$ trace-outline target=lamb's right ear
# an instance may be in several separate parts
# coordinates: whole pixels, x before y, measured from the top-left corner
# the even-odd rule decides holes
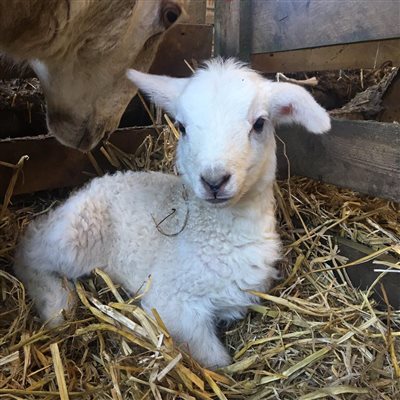
[[[132,69],[128,69],[126,74],[129,80],[130,80],[142,91],[149,96],[154,103],[162,108],[174,117],[176,116],[176,102],[189,80],[189,78],[174,78],[165,76],[148,74]]]
[[[330,130],[331,124],[329,115],[325,109],[323,109],[305,89],[296,84],[266,81],[266,94],[268,103],[268,107],[273,123],[277,125],[281,124],[294,123],[302,125],[309,131],[316,134],[321,134]]]

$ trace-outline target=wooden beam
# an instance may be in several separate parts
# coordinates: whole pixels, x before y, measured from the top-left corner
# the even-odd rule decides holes
[[[14,194],[32,193],[38,191],[80,185],[96,174],[88,156],[76,150],[64,146],[59,143],[51,136],[40,136],[42,137],[22,138],[0,141],[0,160],[15,165],[23,155],[28,155],[29,159],[25,163],[14,190]],[[109,141],[128,153],[134,153],[147,135],[152,133],[153,129],[145,128],[130,128],[117,130]],[[13,171],[13,169],[0,165],[0,197],[4,196]],[[111,166],[99,151],[95,150],[93,154],[103,168],[108,171]]]
[[[400,201],[400,126],[395,124],[360,121],[346,121],[334,120],[332,131],[324,135],[313,135],[297,127],[289,127],[278,129],[277,134],[285,142],[292,175],[302,175],[372,195]],[[0,161],[16,164],[22,155],[28,155],[30,159],[26,163],[14,190],[15,194],[27,193],[82,184],[95,172],[86,155],[61,145],[52,137],[47,136],[0,141]],[[153,131],[148,128],[119,129],[111,138],[111,142],[130,154],[134,152],[146,136]],[[0,165],[0,196],[4,195],[13,170]],[[282,145],[278,139],[279,177],[287,177],[287,161],[283,153]],[[109,165],[98,151],[95,155],[102,167]]]
[[[346,69],[359,69],[378,68],[384,63],[390,61],[393,66],[400,66],[400,39],[392,39],[390,40],[365,42],[361,43],[323,47],[319,48],[257,54],[251,55],[251,63],[254,68],[264,73],[287,72],[298,72],[331,70]]]
[[[353,121],[333,120],[332,130],[324,135],[313,135],[298,127],[286,127],[277,130],[277,134],[286,145],[286,149],[290,164],[291,175],[298,175],[305,176],[375,196],[391,199],[400,203],[400,125],[394,124],[369,121]],[[278,153],[279,177],[287,176],[287,161],[283,154],[283,145],[278,141]]]
[[[396,0],[355,0],[347,1],[303,0],[281,0],[277,1],[255,0],[243,0],[252,2],[252,53],[261,53],[282,51],[375,40],[380,40],[400,37],[400,2]]]

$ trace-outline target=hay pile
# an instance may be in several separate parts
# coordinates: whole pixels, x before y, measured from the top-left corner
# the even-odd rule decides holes
[[[280,264],[283,278],[269,294],[259,293],[261,304],[253,307],[247,317],[224,333],[223,339],[234,356],[234,364],[221,371],[213,372],[203,369],[182,351],[176,348],[158,315],[148,316],[139,308],[139,298],[129,298],[122,288],[115,286],[104,272],[97,270],[90,279],[76,284],[81,303],[75,319],[56,329],[44,328],[37,319],[21,283],[10,274],[14,247],[19,234],[32,218],[58,203],[64,193],[49,193],[17,199],[3,216],[0,225],[0,398],[13,399],[171,399],[335,399],[400,399],[400,313],[387,308],[379,309],[368,292],[362,292],[353,288],[343,267],[360,268],[358,260],[347,260],[339,251],[335,236],[342,236],[369,246],[372,253],[366,257],[374,259],[384,253],[400,256],[400,205],[378,199],[362,197],[352,192],[302,178],[293,178],[276,186],[281,236],[285,244],[283,260]],[[141,166],[164,170],[171,168],[174,136],[170,131],[163,130],[155,142],[150,139],[143,145],[141,154],[129,155],[108,145],[104,149],[116,165],[125,166],[139,158]],[[400,268],[400,262],[384,268]]]
[[[44,97],[38,78],[31,78],[29,79],[18,79],[4,80],[0,79],[0,138],[5,139],[11,137],[33,136],[41,133],[46,132],[45,105]]]

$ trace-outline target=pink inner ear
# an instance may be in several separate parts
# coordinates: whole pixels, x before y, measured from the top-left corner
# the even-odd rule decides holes
[[[289,115],[293,114],[293,108],[292,104],[287,104],[289,105],[283,106],[281,107],[279,111],[280,114],[283,115]]]

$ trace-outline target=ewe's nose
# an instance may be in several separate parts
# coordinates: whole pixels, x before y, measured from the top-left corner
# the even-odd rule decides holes
[[[231,178],[231,174],[226,173],[217,176],[213,175],[201,175],[201,179],[202,183],[206,190],[212,194],[215,198],[217,196],[218,192],[222,191],[230,179]]]
[[[47,123],[50,134],[51,132],[57,139],[57,140],[66,146],[86,152],[95,147],[105,133],[105,126],[99,121],[92,123],[90,117],[79,117],[72,115],[74,114],[55,110],[48,108]]]

